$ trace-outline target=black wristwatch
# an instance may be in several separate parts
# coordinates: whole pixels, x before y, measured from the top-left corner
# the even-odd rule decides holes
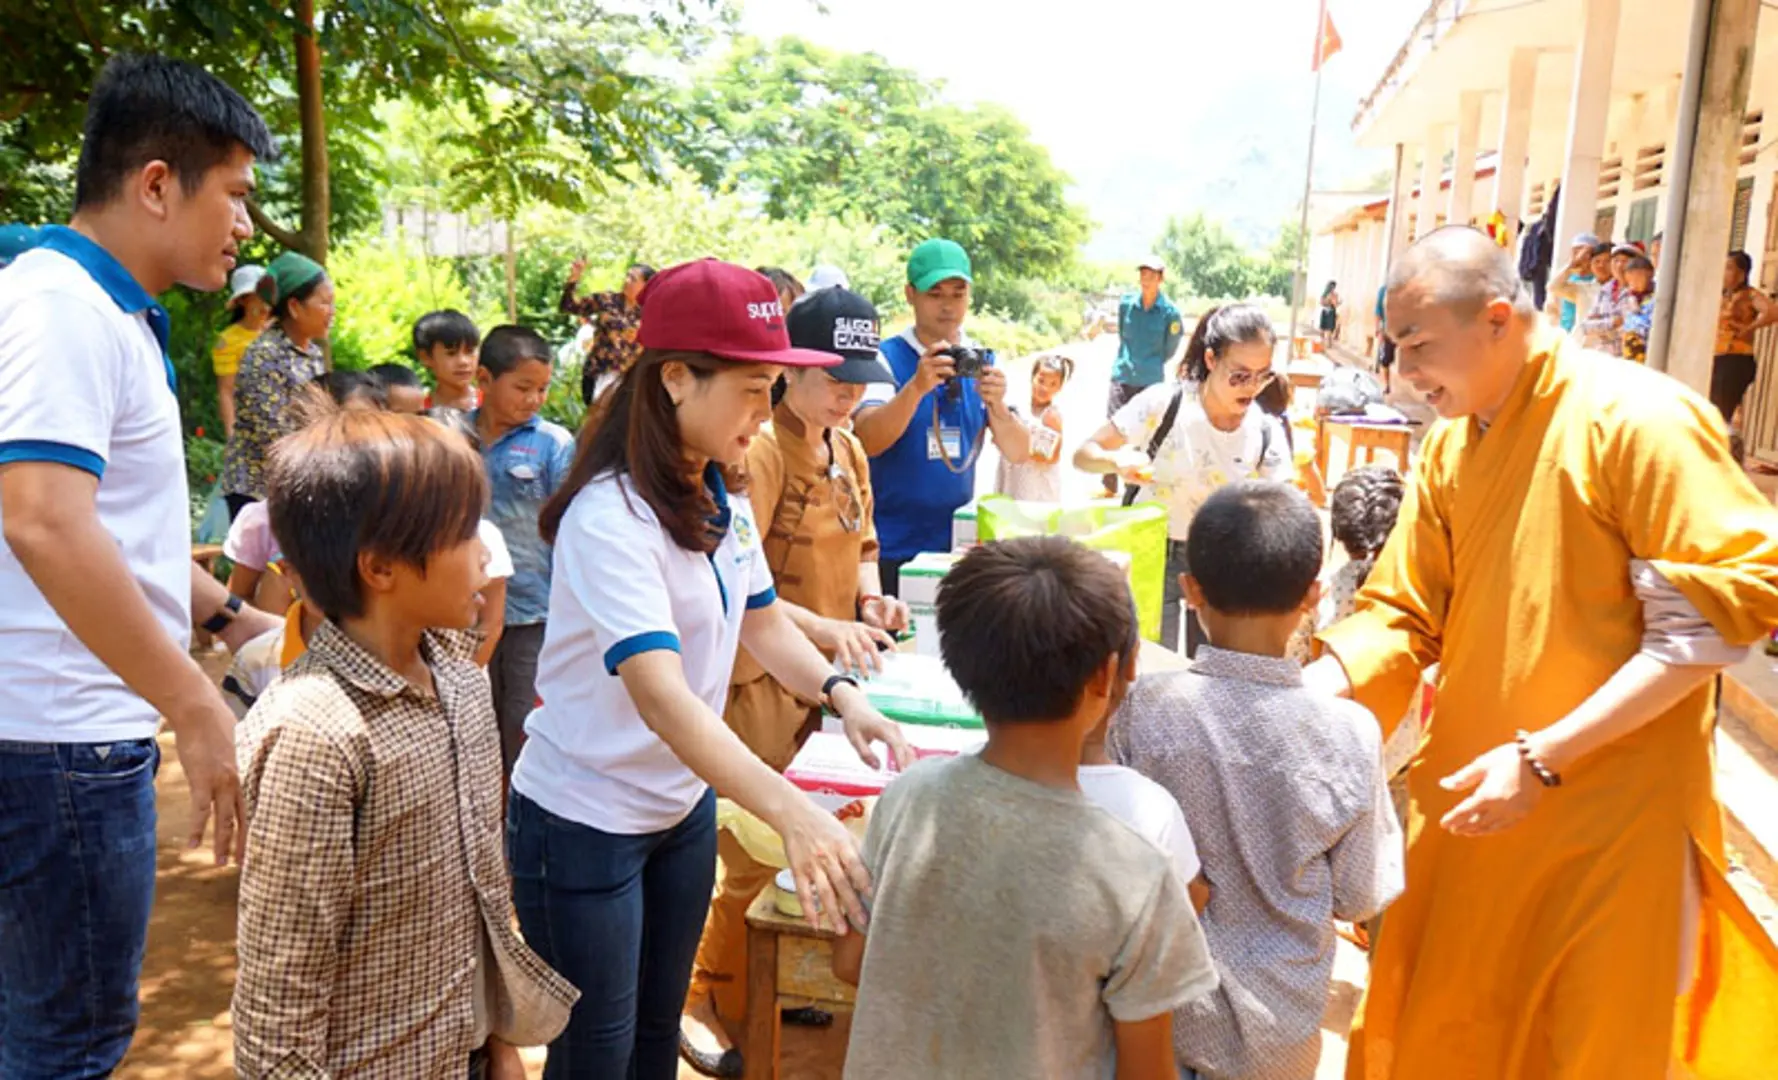
[[[223,609],[201,624],[201,629],[213,635],[223,632],[234,620],[244,605],[239,595],[229,594]]]
[[[837,685],[844,683],[859,689],[859,682],[854,678],[846,674],[836,673],[827,678],[822,687],[821,694],[822,705],[829,710],[837,712],[834,706],[832,694]]]

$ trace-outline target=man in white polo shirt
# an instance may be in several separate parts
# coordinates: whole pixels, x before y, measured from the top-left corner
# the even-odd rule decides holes
[[[234,265],[236,245],[251,232],[245,208],[255,158],[272,151],[267,127],[240,95],[198,68],[157,57],[125,55],[108,62],[89,100],[71,225],[42,229],[33,247],[0,272],[0,867],[0,1075],[10,1080],[110,1075],[130,1043],[137,1017],[137,985],[154,885],[156,734],[162,715],[169,721],[195,804],[190,844],[198,846],[214,811],[216,861],[239,849],[240,786],[234,756],[232,712],[187,651],[193,615],[227,640],[242,639],[273,621],[235,602],[192,562],[180,417],[167,348],[168,316],[152,297],[176,284],[218,290]]]

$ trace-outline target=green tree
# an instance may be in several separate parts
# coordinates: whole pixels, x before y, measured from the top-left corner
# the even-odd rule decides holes
[[[968,248],[986,291],[999,281],[1050,274],[1068,267],[1090,227],[1085,213],[1067,200],[1068,179],[1013,115],[995,106],[965,107],[942,101],[942,85],[890,64],[879,55],[837,53],[791,37],[769,44],[742,37],[717,67],[698,79],[686,97],[693,127],[682,158],[710,191],[733,190],[756,197],[773,220],[861,217],[875,222],[905,245],[940,234]]]
[[[153,4],[106,0],[8,0],[0,43],[0,119],[7,144],[36,161],[66,161],[74,154],[86,95],[104,59],[121,50],[155,51],[200,63],[259,104],[278,133],[296,138],[299,154],[266,170],[265,204],[252,207],[257,224],[277,241],[325,261],[339,216],[334,197],[342,176],[364,186],[348,204],[360,222],[373,212],[378,104],[401,98],[460,106],[465,126],[440,135],[461,150],[460,175],[476,176],[475,197],[509,211],[527,197],[576,206],[586,186],[630,167],[652,177],[660,165],[660,144],[680,126],[665,81],[640,73],[635,60],[642,49],[692,54],[706,42],[711,16],[726,17],[728,0],[673,0],[633,15],[617,0],[356,0],[317,7],[313,0],[162,0]],[[459,184],[457,198],[470,198],[468,185]],[[341,159],[351,168],[337,171],[329,163]]]
[[[1161,254],[1178,279],[1183,280],[1193,295],[1217,299],[1241,298],[1256,292],[1261,275],[1255,262],[1221,223],[1206,218],[1202,213],[1195,212],[1184,216],[1170,218],[1157,245]]]
[[[1298,221],[1292,220],[1283,224],[1271,248],[1255,264],[1254,292],[1288,301],[1291,296],[1292,284],[1300,255],[1304,250],[1304,234]]]

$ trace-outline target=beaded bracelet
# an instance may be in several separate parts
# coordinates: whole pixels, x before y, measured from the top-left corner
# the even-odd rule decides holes
[[[1529,743],[1529,734],[1523,730],[1515,732],[1515,739],[1521,759],[1541,784],[1546,787],[1559,787],[1562,782],[1561,777],[1536,757]]]

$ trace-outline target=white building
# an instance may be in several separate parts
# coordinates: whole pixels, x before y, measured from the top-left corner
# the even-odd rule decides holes
[[[1322,215],[1311,250],[1310,284],[1338,280],[1344,304],[1342,342],[1365,350],[1376,325],[1372,311],[1390,259],[1416,236],[1448,221],[1484,225],[1497,210],[1511,232],[1543,216],[1559,184],[1555,261],[1565,263],[1573,236],[1590,231],[1606,239],[1647,241],[1677,225],[1666,239],[1660,275],[1662,321],[1650,362],[1707,391],[1723,254],[1739,247],[1754,256],[1756,282],[1769,291],[1778,287],[1778,17],[1760,19],[1762,0],[1433,0],[1352,121],[1359,144],[1396,152],[1394,189],[1359,207]],[[1778,335],[1766,334],[1761,373],[1744,415],[1750,451],[1778,458]]]

